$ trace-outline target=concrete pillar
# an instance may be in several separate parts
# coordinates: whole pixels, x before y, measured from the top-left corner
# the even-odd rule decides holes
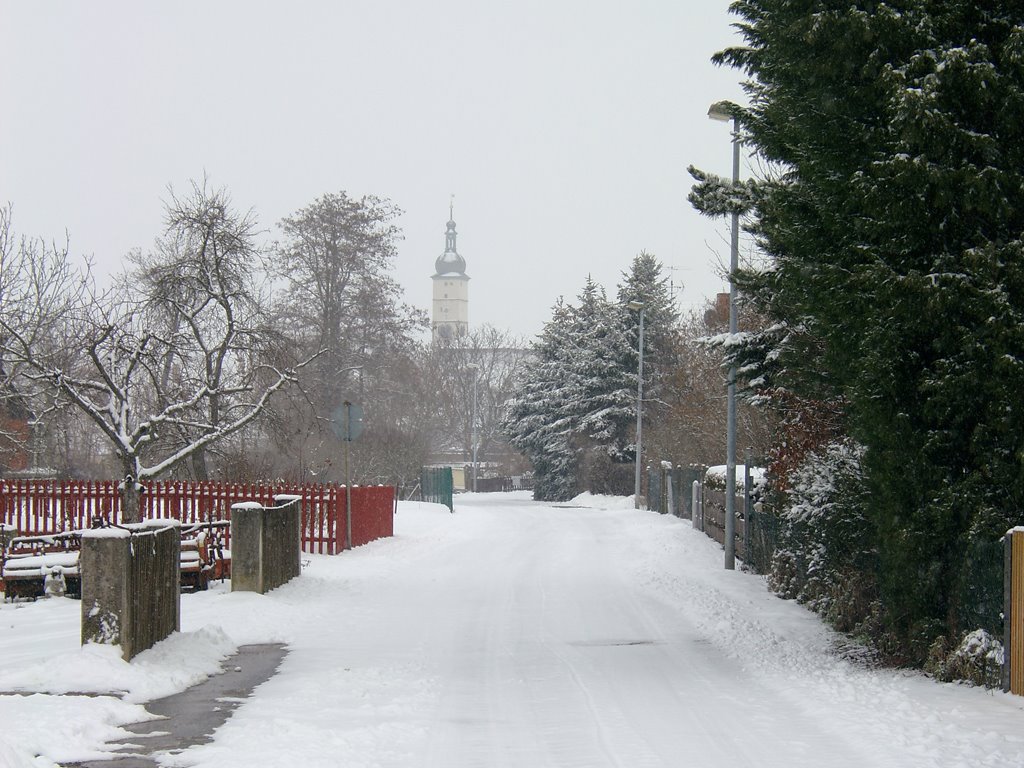
[[[130,548],[130,532],[122,529],[108,528],[95,533],[91,531],[83,535],[79,562],[82,584],[81,644],[92,642],[121,645],[122,641],[122,626],[126,623],[125,608],[128,603],[129,590],[127,561]]]
[[[298,576],[301,571],[301,497],[288,495],[275,496],[276,507],[265,507],[256,502],[244,502],[232,505],[231,532],[232,574],[232,591],[254,591],[263,594]]]
[[[263,506],[257,502],[242,502],[231,505],[230,541],[231,557],[231,591],[253,591],[263,593],[262,555],[263,525]]]
[[[82,588],[81,641],[120,645],[124,659],[129,660],[180,628],[180,525],[174,520],[155,520],[129,526],[91,530],[83,533],[80,566]]]

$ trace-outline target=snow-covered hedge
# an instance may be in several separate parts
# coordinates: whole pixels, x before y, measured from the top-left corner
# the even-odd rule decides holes
[[[780,534],[768,579],[770,587],[782,596],[804,602],[841,631],[856,632],[872,619],[875,609],[876,589],[869,564],[873,555],[867,531],[869,526],[861,514],[857,498],[864,491],[861,464],[864,448],[848,440],[840,440],[808,455],[788,479],[788,492],[779,499]]]
[[[705,472],[704,479],[705,486],[713,490],[724,491],[726,487],[727,465],[717,465],[709,467]],[[764,468],[751,466],[750,473],[753,491],[763,488],[766,482],[766,474]],[[735,470],[736,489],[738,493],[744,492],[745,474],[745,465],[737,464]]]

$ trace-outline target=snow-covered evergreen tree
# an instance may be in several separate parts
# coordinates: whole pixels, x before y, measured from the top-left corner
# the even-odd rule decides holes
[[[668,413],[663,397],[666,381],[679,368],[676,356],[678,346],[679,320],[668,278],[664,276],[661,262],[652,254],[642,251],[632,259],[629,270],[622,273],[617,293],[627,339],[624,349],[623,364],[630,374],[633,403],[632,421],[635,425],[635,397],[637,388],[638,360],[639,310],[629,308],[630,302],[638,302],[644,306],[644,422],[649,428],[645,442],[649,446],[656,444],[659,426],[674,430],[678,425],[666,425]],[[635,454],[635,435],[631,435],[630,454]]]
[[[573,421],[570,416],[572,397],[572,384],[569,380],[566,363],[571,357],[571,342],[569,335],[571,324],[571,309],[560,300],[553,310],[552,316],[533,345],[534,356],[527,364],[519,394],[510,401],[505,415],[504,428],[511,445],[521,452],[530,460],[534,470],[534,497],[544,500],[566,500],[577,494],[577,460],[572,445]]]
[[[654,388],[659,374],[660,350],[669,346],[666,341],[676,318],[666,280],[661,277],[661,264],[648,253],[636,257],[619,290],[619,302],[609,302],[603,288],[588,277],[575,305],[559,302],[534,345],[534,358],[528,365],[520,391],[508,409],[504,427],[512,444],[532,461],[535,474],[535,496],[540,499],[567,499],[582,490],[628,493],[632,485],[632,469],[635,449],[632,431],[636,416],[638,314],[622,303],[643,296],[651,342],[645,351],[645,365],[650,364],[651,375],[644,378]]]
[[[732,4],[746,43],[715,57],[750,74],[750,107],[736,110],[746,140],[777,173],[750,193],[758,214],[751,228],[773,263],[769,270],[738,275],[743,290],[760,311],[777,320],[772,338],[762,338],[759,376],[764,386],[804,400],[842,406],[845,429],[864,449],[865,521],[874,528],[886,630],[908,658],[920,660],[935,637],[956,638],[970,609],[962,601],[972,542],[999,536],[1009,524],[1020,522],[1024,488],[1024,415],[1018,398],[1024,382],[1024,38],[1021,9],[1001,2],[851,2],[841,6],[817,1],[748,0]],[[714,212],[719,194],[702,189],[706,211]]]

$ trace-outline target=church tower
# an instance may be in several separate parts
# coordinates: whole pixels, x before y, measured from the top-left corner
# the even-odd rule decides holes
[[[432,328],[434,338],[451,338],[468,333],[468,283],[470,278],[465,274],[466,263],[463,257],[458,254],[456,246],[456,227],[453,217],[453,203],[450,207],[450,216],[447,226],[445,252],[435,261],[435,273],[432,277],[433,285],[433,301]]]

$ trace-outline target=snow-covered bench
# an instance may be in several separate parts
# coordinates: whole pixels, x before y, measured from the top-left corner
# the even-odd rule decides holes
[[[72,531],[53,535],[15,537],[0,549],[0,579],[6,599],[26,598],[33,599],[49,594],[81,598],[81,580],[79,568],[80,532]],[[182,587],[196,591],[208,589],[209,580],[230,578],[230,553],[223,545],[223,532],[229,524],[225,521],[182,526],[181,533],[180,566]]]
[[[231,553],[223,546],[224,532],[229,526],[229,521],[217,521],[182,527],[180,560],[181,574],[181,586],[196,591],[206,590],[210,580],[230,578]]]
[[[2,567],[0,571],[6,599],[13,599],[21,597],[34,599],[44,595],[48,589],[54,594],[64,594],[76,598],[81,596],[81,583],[79,565],[80,536],[75,531],[51,535],[14,537],[0,553]]]

